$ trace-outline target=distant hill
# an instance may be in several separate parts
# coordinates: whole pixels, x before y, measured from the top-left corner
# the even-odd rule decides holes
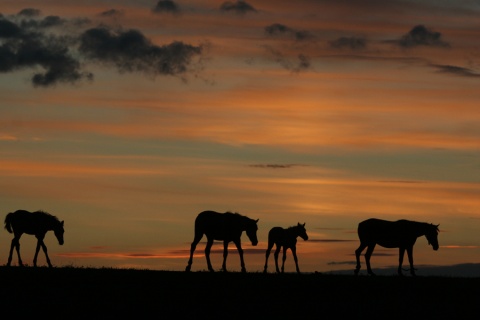
[[[417,276],[433,276],[456,277],[480,277],[480,263],[464,263],[466,264],[461,264],[445,266],[419,265],[415,265]],[[392,267],[385,268],[372,268],[374,273],[378,275],[388,276],[397,274],[397,267]],[[352,270],[332,270],[327,272],[323,272],[324,274],[353,275],[353,267]],[[366,274],[366,267],[362,265],[362,269],[360,270],[360,274]],[[409,275],[409,271],[404,271],[404,275]]]

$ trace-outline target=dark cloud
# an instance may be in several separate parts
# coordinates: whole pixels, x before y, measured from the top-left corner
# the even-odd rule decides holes
[[[35,29],[42,28],[48,28],[60,26],[64,25],[67,21],[68,20],[63,19],[58,16],[48,16],[44,18],[39,20],[35,19],[31,19],[21,20],[19,25],[23,28]]]
[[[180,12],[180,8],[179,7],[174,1],[168,0],[160,0],[152,10],[155,13],[171,13],[176,14]]]
[[[256,12],[257,10],[252,6],[246,2],[244,1],[238,1],[234,2],[229,1],[225,2],[220,6],[220,10],[223,12],[231,12],[242,15],[247,13],[250,12]]]
[[[408,33],[401,37],[399,40],[395,41],[398,45],[404,48],[410,48],[418,46],[424,46],[445,47],[449,47],[449,44],[441,39],[441,33],[433,31],[427,28],[423,25],[417,25],[411,29]]]
[[[448,65],[438,65],[433,64],[432,67],[436,68],[439,73],[443,73],[448,74],[465,77],[475,78],[479,78],[480,77],[480,73],[477,73],[470,69],[456,66]]]
[[[40,10],[33,8],[27,8],[23,9],[17,14],[18,16],[33,17],[39,16],[41,12],[40,11]]]
[[[337,39],[329,42],[330,46],[337,49],[341,49],[360,50],[366,48],[367,44],[367,40],[365,38],[359,37],[341,37]]]
[[[30,29],[36,26],[32,24],[26,24],[18,25],[14,22],[1,18],[0,21],[0,59],[0,72],[11,72],[22,69],[41,67],[45,72],[35,72],[31,79],[34,86],[49,86],[64,82],[71,83],[77,82],[81,79],[90,79],[94,76],[92,74],[81,70],[80,62],[72,55],[68,46],[72,42],[66,37],[44,34],[36,30],[34,31]],[[56,19],[48,19],[54,26]]]
[[[291,29],[285,25],[277,23],[264,27],[266,33],[271,36],[282,35],[286,33],[291,31]]]
[[[264,29],[266,34],[273,37],[278,36],[284,36],[293,37],[295,40],[300,41],[307,40],[313,38],[313,37],[308,31],[302,30],[298,30],[294,29],[282,24],[277,23],[264,27]]]
[[[202,55],[202,46],[194,46],[178,41],[173,42],[167,45],[159,46],[153,44],[140,32],[136,30],[118,31],[114,31],[105,27],[97,27],[85,31],[79,38],[80,44],[79,51],[89,59],[116,66],[120,72],[142,72],[154,75],[178,75],[186,72],[191,61],[196,56]]]
[[[22,10],[20,14],[7,17],[0,15],[0,73],[6,73],[29,69],[34,70],[31,81],[34,86],[47,87],[62,83],[76,83],[81,80],[93,80],[93,74],[83,70],[85,62],[98,62],[115,67],[121,72],[140,72],[152,75],[179,75],[183,77],[185,73],[197,67],[200,62],[204,46],[195,46],[176,41],[166,45],[158,46],[152,43],[138,30],[115,31],[107,27],[91,28],[85,31],[81,31],[89,21],[85,19],[76,19],[68,20],[55,16],[39,17],[35,9]],[[108,10],[106,14],[116,14],[116,11]],[[194,64],[193,60],[197,57],[199,63]]]
[[[22,34],[22,29],[14,23],[10,21],[6,20],[5,20],[0,17],[0,39],[3,38],[3,39],[16,38],[21,36]]]
[[[98,14],[99,16],[104,17],[115,17],[123,15],[125,13],[121,10],[115,9],[111,9],[104,11]]]

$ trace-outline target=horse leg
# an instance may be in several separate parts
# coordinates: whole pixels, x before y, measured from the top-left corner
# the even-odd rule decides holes
[[[266,257],[265,262],[264,271],[262,272],[266,273],[267,271],[268,260],[271,250],[273,246],[273,243],[269,242],[268,245],[265,256]]]
[[[399,276],[403,276],[402,270],[402,266],[404,257],[405,249],[404,247],[399,247],[399,262],[398,271],[397,271]]]
[[[243,255],[243,249],[241,247],[241,243],[239,238],[238,240],[234,241],[235,244],[239,254],[240,258],[241,266],[241,270],[242,272],[246,272],[246,270]]]
[[[288,249],[285,245],[283,248],[283,252],[282,263],[281,272],[284,273],[284,265],[286,260],[286,256],[287,250]]]
[[[33,262],[34,267],[38,266],[37,265],[37,259],[41,244],[41,240],[39,239],[38,238],[37,243],[34,257]]]
[[[415,271],[413,261],[413,246],[407,248],[407,253],[409,261],[410,267],[410,274],[413,276],[417,275],[415,273]]]
[[[296,248],[295,246],[291,248],[292,254],[295,262],[296,268],[297,273],[301,273],[300,272],[298,264],[298,261],[296,253]]]
[[[373,244],[369,244],[367,250],[365,254],[365,258],[367,267],[367,270],[368,274],[373,275],[371,276],[375,275],[372,270],[371,267],[370,263],[370,259],[376,245],[374,242]]]
[[[224,243],[224,248],[223,259],[222,270],[225,272],[227,272],[226,265],[226,261],[228,254],[228,241],[225,240]]]
[[[20,255],[20,246],[19,239],[18,237],[14,237],[11,242],[11,246],[8,259],[7,266],[10,266],[11,264],[13,254],[13,250],[16,249],[19,265],[19,266],[23,266],[23,264]]]
[[[211,264],[210,257],[210,251],[213,244],[213,239],[207,239],[207,243],[205,249],[205,255],[206,257],[208,270],[211,272],[214,272],[214,270]]]
[[[48,255],[48,251],[46,246],[43,241],[42,239],[41,244],[41,246],[45,255],[46,259],[46,261],[48,265],[50,268],[53,267],[51,263]],[[37,253],[35,256],[35,264],[36,266],[36,261]],[[37,252],[38,254],[38,249]]]
[[[363,243],[361,243],[359,247],[355,250],[356,262],[357,262],[356,267],[356,269],[354,271],[355,275],[358,275],[359,271],[361,267],[360,260],[361,253],[366,247],[367,246]]]
[[[281,246],[277,244],[276,249],[274,253],[275,262],[276,270],[277,273],[281,273],[280,272],[278,265],[278,258],[281,247]]]
[[[197,245],[203,236],[203,234],[196,233],[193,241],[191,245],[190,254],[190,256],[185,271],[188,272],[191,270],[191,266],[193,261],[193,255]]]

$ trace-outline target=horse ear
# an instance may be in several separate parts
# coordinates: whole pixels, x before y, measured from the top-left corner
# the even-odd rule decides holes
[[[257,223],[259,220],[258,218],[255,222]]]
[[[305,224],[304,222],[303,227],[305,227],[306,222]]]
[[[63,227],[64,225],[64,221],[62,219],[61,224]]]

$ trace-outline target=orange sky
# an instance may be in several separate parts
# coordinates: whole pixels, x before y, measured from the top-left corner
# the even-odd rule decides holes
[[[407,219],[440,224],[440,251],[434,252],[421,237],[415,248],[415,263],[446,266],[464,263],[480,263],[479,235],[480,223],[480,90],[480,68],[477,20],[479,8],[467,2],[393,1],[383,4],[373,1],[263,1],[231,2],[249,10],[221,12],[222,1],[46,1],[3,1],[0,15],[0,210],[5,214],[19,209],[48,211],[65,221],[65,246],[58,246],[52,233],[45,239],[54,265],[126,267],[178,270],[185,269],[196,215],[203,210],[234,211],[259,220],[259,245],[253,248],[243,236],[248,271],[262,271],[269,228],[305,223],[311,240],[297,243],[300,268],[305,272],[352,269],[357,244],[356,225],[371,216],[390,220]],[[397,250],[376,248],[383,255],[373,256],[372,267],[395,266]],[[21,237],[23,262],[31,263],[35,242],[32,236]],[[0,265],[7,259],[11,234],[0,232]],[[108,29],[111,42],[85,42],[87,34]],[[202,242],[198,247],[192,270],[206,269]],[[232,243],[228,264],[231,270],[241,269]],[[176,5],[177,11],[152,12],[168,2]],[[221,268],[221,254],[213,253],[214,268]],[[292,256],[287,257],[287,270],[294,271]],[[116,37],[125,36],[123,46],[113,44]],[[171,43],[177,43],[177,51],[165,51]],[[28,43],[41,50],[29,51]]]

